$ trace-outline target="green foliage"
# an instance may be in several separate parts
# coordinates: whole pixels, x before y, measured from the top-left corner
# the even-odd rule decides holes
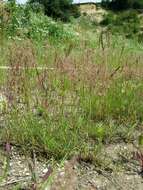
[[[92,29],[96,29],[97,24],[98,25],[94,18],[92,16],[88,15],[82,15],[82,17],[81,15],[79,19],[78,17],[78,23],[83,29],[87,30]]]
[[[138,9],[142,9],[143,7],[143,0],[135,0],[133,4],[133,8]]]
[[[123,140],[130,140],[136,125],[143,123],[143,103],[142,64],[141,53],[143,49],[142,45],[130,39],[125,39],[122,35],[130,36],[138,33],[140,21],[136,12],[130,11],[122,12],[122,14],[108,14],[101,24],[108,27],[109,30],[120,35],[112,36],[110,33],[96,34],[92,31],[98,27],[91,17],[82,17],[72,23],[65,23],[54,20],[43,13],[43,7],[38,8],[38,4],[30,4],[22,6],[10,3],[4,5],[5,13],[1,15],[1,30],[4,35],[4,43],[0,45],[4,50],[0,59],[0,65],[14,66],[10,69],[5,71],[1,71],[1,85],[5,90],[7,95],[1,101],[2,116],[7,125],[0,128],[0,141],[5,142],[7,139],[10,143],[19,145],[22,150],[39,152],[44,153],[50,158],[59,159],[68,158],[77,152],[83,154],[83,157],[96,156],[97,151],[102,147],[102,143],[114,142],[118,139]],[[8,20],[4,19],[8,12]]]
[[[138,100],[138,98],[139,94],[143,92],[143,87],[140,83],[139,85],[133,83],[135,82],[131,81],[128,81],[118,80],[114,82],[113,82],[104,95],[105,96],[97,95],[98,93],[95,91],[88,91],[88,90],[84,92],[84,96],[81,96],[81,105],[82,109],[84,112],[85,116],[91,120],[99,121],[102,120],[108,120],[109,117],[111,120],[126,121],[128,122],[128,117],[130,121],[138,120],[139,121],[143,119],[142,116],[143,112],[142,111],[143,107],[142,103],[142,99]]]
[[[5,13],[1,16],[1,27],[3,30],[4,35],[10,38],[17,38],[20,40],[24,38],[28,38],[33,39],[39,41],[43,41],[46,39],[51,39],[59,41],[71,39],[75,40],[74,39],[76,38],[76,34],[72,28],[70,24],[65,24],[61,22],[57,22],[55,21],[51,18],[44,15],[42,11],[42,7],[37,8],[37,7],[32,4],[33,5],[31,5],[22,6],[11,3],[9,3],[5,5]],[[2,19],[3,17],[4,19],[4,14],[8,14],[9,16],[7,21],[3,20]]]
[[[134,0],[116,0],[112,2],[111,1],[110,7],[111,5],[112,9],[117,10],[124,10],[132,7],[133,3]]]
[[[143,0],[112,0],[114,1],[107,0],[103,0],[102,4],[103,6],[104,7],[109,8],[113,10],[118,11],[125,10],[133,8],[134,9],[142,9],[143,7]]]
[[[139,146],[143,147],[143,135],[140,135],[138,141]]]
[[[22,146],[26,151],[29,146],[29,151],[35,150],[37,152],[46,153],[48,157],[53,157],[56,159],[61,159],[67,155],[68,156],[69,156],[75,152],[80,148],[80,140],[79,142],[77,131],[78,133],[78,128],[77,126],[75,130],[71,130],[70,125],[71,125],[70,121],[66,120],[64,119],[66,118],[62,118],[57,122],[51,121],[48,117],[44,119],[43,118],[39,118],[33,115],[33,113],[24,114],[23,116],[18,114],[18,112],[13,110],[13,113],[12,113],[9,118],[9,137],[11,142],[16,142]],[[19,116],[18,118],[16,117]]]
[[[43,5],[45,13],[48,16],[53,17],[57,19],[60,19],[64,21],[69,21],[71,16],[76,17],[80,16],[79,15],[79,12],[77,6],[76,6],[72,4],[72,0],[30,0],[29,3],[31,4],[35,3],[39,3],[39,4]]]
[[[107,14],[101,23],[101,25],[108,26],[108,28],[111,32],[115,33],[119,33],[124,35],[128,37],[132,37],[140,31],[140,20],[136,11],[126,11],[121,13],[115,14],[111,12],[112,13]]]
[[[65,40],[72,39],[76,38],[76,33],[70,27],[70,25],[64,25],[64,24],[60,22],[56,22],[54,21],[50,18],[44,15],[40,14],[39,15],[35,14],[31,14],[31,16],[29,22],[29,26],[27,28],[26,35],[30,38],[37,40],[43,40],[47,38],[52,38],[56,40]]]

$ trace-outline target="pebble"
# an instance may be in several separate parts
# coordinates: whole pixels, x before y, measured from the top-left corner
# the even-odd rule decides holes
[[[48,172],[48,168],[45,168],[43,171],[44,174]]]

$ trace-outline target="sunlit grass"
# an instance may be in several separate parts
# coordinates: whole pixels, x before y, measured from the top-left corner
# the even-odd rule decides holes
[[[45,154],[50,158],[60,159],[64,157],[69,157],[75,154],[82,153],[88,150],[90,155],[93,149],[93,154],[95,154],[97,144],[114,142],[118,139],[123,140],[132,140],[132,132],[138,124],[143,122],[142,112],[143,108],[142,93],[143,93],[142,78],[141,54],[136,52],[130,51],[128,47],[116,44],[114,40],[109,41],[105,35],[103,41],[97,40],[97,36],[95,41],[99,43],[91,47],[90,44],[80,41],[80,49],[77,49],[77,45],[68,43],[65,49],[64,44],[60,44],[61,48],[57,47],[49,42],[36,46],[30,40],[19,42],[11,42],[6,50],[9,56],[4,58],[7,65],[13,68],[9,70],[1,70],[1,79],[6,76],[5,80],[1,80],[1,84],[5,87],[5,94],[7,98],[8,107],[6,112],[3,116],[6,120],[6,127],[1,130],[1,141],[6,141],[19,146],[26,151],[30,151],[34,150]],[[93,140],[91,151],[88,146],[91,140]],[[38,70],[39,66],[44,68]],[[84,153],[87,157],[88,152]]]

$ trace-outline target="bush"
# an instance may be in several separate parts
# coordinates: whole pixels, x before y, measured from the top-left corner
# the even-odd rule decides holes
[[[55,39],[57,42],[57,40],[61,40],[66,39],[64,40],[70,39],[74,39],[76,35],[76,34],[72,29],[70,26],[66,25],[62,24],[64,23],[54,21],[50,18],[44,15],[40,14],[39,15],[31,13],[32,14],[29,23],[29,28],[26,29],[28,29],[26,35],[28,35],[28,37],[37,40],[43,40],[49,37],[51,38],[51,37]]]
[[[110,7],[115,10],[124,10],[132,7],[133,3],[134,0],[114,0],[116,1],[112,1],[110,4]]]
[[[45,13],[47,16],[54,17],[56,19],[60,19],[64,21],[69,21],[70,17],[72,16],[77,17],[79,16],[79,12],[77,6],[73,5],[71,0],[30,0],[29,3],[31,4],[35,3],[39,3],[39,4],[43,5]]]
[[[51,38],[57,41],[59,41],[71,39],[75,39],[76,35],[76,33],[73,29],[70,24],[66,24],[59,21],[55,21],[51,18],[50,18],[43,14],[42,7],[30,6],[29,4],[25,6],[26,5],[22,6],[11,3],[8,3],[4,5],[5,13],[3,10],[3,15],[0,14],[0,32],[1,34],[2,30],[6,37],[11,38],[16,38],[21,39],[26,38],[33,39],[37,41],[43,41],[46,39]]]
[[[118,11],[122,10],[131,9],[129,8],[139,9],[143,8],[143,0],[115,0],[111,1],[107,0],[103,0],[102,5],[103,7],[112,9],[113,10]]]
[[[135,2],[133,4],[133,8],[138,9],[143,9],[143,0],[135,0]]]
[[[110,13],[107,15],[105,17],[101,23],[101,25],[106,26],[107,26],[109,30],[113,33],[118,33],[123,34],[129,37],[135,35],[133,34],[137,34],[140,30],[140,18],[139,20],[138,15],[136,11],[124,11],[126,12],[118,13],[119,14]]]
[[[96,29],[94,28],[98,25],[96,21],[92,16],[88,15],[82,15],[78,20],[78,24],[84,29],[88,29],[86,30],[92,29]]]

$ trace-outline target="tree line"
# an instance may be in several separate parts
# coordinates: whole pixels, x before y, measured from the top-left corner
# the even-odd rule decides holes
[[[129,9],[143,9],[143,0],[103,0],[102,3],[103,6],[111,9],[116,11],[117,9],[117,11]]]
[[[56,19],[60,19],[64,21],[68,21],[70,17],[78,17],[80,14],[78,7],[72,3],[74,1],[72,0],[29,0],[28,4],[35,4],[37,3],[43,6],[44,11],[46,15],[52,17]]]
[[[80,16],[80,12],[78,6],[73,4],[73,0],[28,0],[27,4],[28,4],[35,9],[35,7],[41,7],[45,14],[48,16],[65,21],[69,21],[71,17],[76,17]],[[124,10],[133,8],[134,9],[143,9],[143,0],[102,0],[102,6],[116,11]],[[16,2],[16,0],[7,0],[12,3]]]

